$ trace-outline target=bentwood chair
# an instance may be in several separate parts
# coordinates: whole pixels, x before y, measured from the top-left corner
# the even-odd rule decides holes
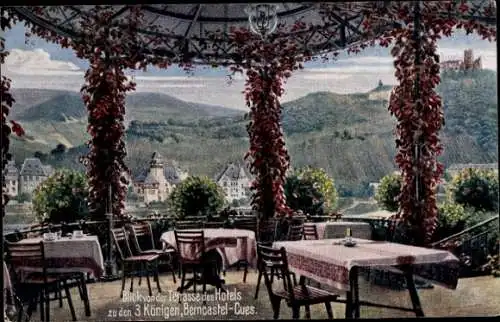
[[[150,224],[146,222],[130,225],[130,229],[132,233],[132,239],[135,252],[133,252],[137,255],[142,254],[154,254],[159,256],[158,260],[161,264],[165,264],[169,269],[171,271],[174,285],[176,282],[175,272],[173,266],[173,258],[176,252],[173,248],[166,247],[163,249],[158,249],[155,244],[155,240],[153,232]],[[139,286],[141,283],[141,276],[139,280]]]
[[[146,278],[148,286],[149,295],[152,296],[152,292],[150,280],[150,275],[153,275],[157,285],[158,292],[161,293],[161,288],[159,283],[158,270],[158,261],[159,255],[155,254],[144,254],[134,255],[131,249],[129,241],[129,234],[124,227],[118,228],[112,229],[112,236],[121,265],[122,271],[122,285],[120,295],[121,299],[123,296],[123,292],[125,287],[126,277],[131,277],[130,292],[133,292],[133,280],[134,276],[139,275],[139,276],[146,275]]]
[[[69,286],[67,282],[69,278],[67,274],[47,273],[47,262],[45,256],[44,241],[32,243],[12,243],[6,242],[7,251],[6,256],[7,263],[11,266],[11,277],[13,279],[17,295],[21,296],[29,304],[26,314],[28,319],[30,318],[34,309],[36,309],[38,298],[40,307],[40,317],[41,321],[50,321],[50,301],[61,300],[60,287],[64,288],[65,294],[73,321],[77,321]],[[42,272],[26,272],[22,271],[22,267],[27,264],[40,267]],[[19,311],[19,320],[21,319],[23,311],[22,306]]]
[[[292,284],[287,260],[286,251],[284,248],[279,249],[258,245],[258,255],[260,259],[260,264],[259,269],[263,274],[273,310],[273,318],[278,320],[280,312],[280,304],[283,299],[287,305],[292,308],[292,319],[299,319],[300,315],[300,308],[304,305],[307,319],[311,319],[310,310],[310,306],[317,304],[324,304],[328,315],[329,319],[333,319],[334,317],[331,305],[338,297],[338,295],[301,283],[300,285]],[[282,277],[282,287],[273,287],[273,280],[268,268],[272,268],[280,272],[279,273]]]

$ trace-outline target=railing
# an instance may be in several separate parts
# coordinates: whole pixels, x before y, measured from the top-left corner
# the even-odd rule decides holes
[[[497,215],[477,224],[460,232],[445,238],[439,241],[430,244],[431,247],[436,248],[443,248],[438,246],[440,245],[443,246],[451,241],[455,240],[471,232],[484,227],[489,224],[496,221],[497,223],[499,220],[499,215]]]
[[[445,249],[451,252],[461,260],[462,268],[461,276],[472,276],[482,273],[482,267],[487,261],[488,255],[499,253],[498,234],[499,215],[496,215],[471,227],[453,235],[431,244],[432,247],[436,248]]]

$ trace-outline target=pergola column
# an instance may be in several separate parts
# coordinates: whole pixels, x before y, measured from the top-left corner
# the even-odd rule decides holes
[[[391,53],[395,58],[396,71],[395,75],[400,83],[394,89],[390,99],[390,112],[397,118],[396,139],[397,152],[395,160],[400,169],[403,180],[402,189],[399,198],[400,205],[399,214],[403,220],[408,234],[408,243],[423,246],[430,240],[437,224],[437,188],[444,168],[436,159],[443,152],[438,135],[444,121],[441,99],[435,90],[440,81],[439,72],[439,57],[436,43],[439,37],[434,34],[422,18],[422,6],[420,2],[414,2],[412,10],[412,20],[402,31],[397,34],[395,43]]]
[[[250,149],[248,155],[252,157],[251,171],[255,178],[252,188],[255,192],[253,198],[254,207],[264,219],[288,213],[283,187],[286,177],[286,172],[289,168],[290,160],[286,147],[281,122],[281,116],[282,108],[278,99],[281,94],[281,81],[276,70],[273,66],[264,66],[247,72],[247,99],[251,107],[250,115],[251,120],[247,127],[250,143]]]
[[[1,70],[0,87],[0,169],[1,183],[0,185],[1,191],[0,195],[1,199],[1,215],[2,219],[5,215],[5,207],[10,199],[4,189],[6,188],[5,175],[5,170],[9,160],[12,158],[9,152],[10,142],[9,136],[13,132],[20,136],[24,134],[23,129],[16,122],[12,121],[10,126],[7,120],[10,111],[15,101],[10,92],[11,81]],[[4,8],[0,8],[0,65],[4,65],[6,57],[10,54],[5,47],[5,32],[11,28],[14,18],[7,13]]]
[[[124,216],[125,198],[127,191],[125,174],[128,170],[124,160],[126,156],[124,116],[125,116],[125,98],[127,92],[135,89],[135,84],[129,81],[124,72],[126,68],[135,68],[137,53],[133,51],[135,42],[135,28],[138,18],[137,12],[132,11],[129,19],[125,20],[131,28],[123,30],[118,22],[109,23],[114,11],[103,9],[97,9],[81,24],[87,38],[73,45],[78,56],[89,59],[90,66],[85,75],[85,83],[81,90],[83,100],[88,112],[88,126],[87,130],[91,137],[88,143],[90,150],[84,161],[89,182],[89,208],[92,219],[99,220],[105,219],[105,214],[111,212],[114,218],[120,219]]]
[[[293,71],[303,67],[301,63],[306,59],[299,49],[298,43],[302,38],[291,39],[287,36],[289,32],[293,32],[304,28],[303,24],[297,23],[288,30],[280,30],[269,36],[258,36],[245,29],[233,30],[230,36],[232,44],[237,48],[237,56],[235,60],[235,65],[230,69],[234,72],[242,72],[246,69],[245,99],[250,111],[249,115],[251,120],[247,127],[250,144],[250,148],[244,158],[251,161],[250,171],[256,177],[251,187],[253,192],[252,203],[253,208],[262,220],[291,214],[290,209],[287,205],[283,186],[286,179],[286,173],[290,164],[290,158],[285,143],[281,120],[282,109],[279,99],[284,92],[283,85],[287,78],[291,77]]]

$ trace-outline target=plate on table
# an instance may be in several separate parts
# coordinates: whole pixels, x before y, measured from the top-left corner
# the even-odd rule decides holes
[[[357,243],[356,242],[351,240],[352,241],[344,241],[343,245],[346,247],[352,247],[356,246]]]

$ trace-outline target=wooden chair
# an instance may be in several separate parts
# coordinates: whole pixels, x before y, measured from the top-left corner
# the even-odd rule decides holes
[[[202,229],[203,227],[203,221],[191,221],[185,220],[187,221],[176,221],[174,225],[175,229],[179,230],[194,229]]]
[[[150,224],[146,222],[138,223],[139,224],[130,225],[130,229],[132,233],[133,237],[133,244],[136,251],[134,255],[145,254],[154,254],[159,256],[158,260],[168,266],[172,274],[174,285],[176,282],[175,272],[173,266],[173,257],[176,253],[175,249],[171,248],[159,249],[155,245],[153,232]],[[141,285],[141,276],[139,280],[139,285]]]
[[[309,224],[305,223],[303,227],[303,235],[305,240],[318,240],[319,238],[319,237],[316,226],[315,224]]]
[[[286,251],[284,248],[279,249],[258,245],[258,255],[260,259],[260,265],[259,269],[263,272],[264,277],[274,314],[273,319],[279,319],[281,301],[284,300],[288,306],[292,308],[292,319],[299,319],[300,315],[300,308],[304,305],[307,319],[311,319],[310,312],[310,306],[317,304],[324,304],[329,318],[333,319],[334,317],[331,305],[338,297],[338,295],[304,284],[301,279],[300,285],[292,284],[287,260]],[[282,276],[283,288],[274,289],[272,277],[269,272],[270,267],[279,271]]]
[[[289,241],[295,241],[302,240],[303,238],[304,225],[302,224],[299,224],[295,225],[290,225],[288,230],[287,239]]]
[[[219,221],[214,221],[210,222],[207,222],[203,223],[203,227],[206,228],[216,228],[214,229],[220,228],[224,228],[225,224],[225,222]]]
[[[178,256],[182,274],[181,279],[181,284],[179,290],[182,294],[185,287],[186,277],[186,273],[190,272],[194,275],[190,282],[192,282],[195,294],[197,284],[200,280],[197,275],[198,273],[203,276],[205,272],[206,264],[204,261],[205,257],[205,239],[203,230],[188,230],[184,231],[174,230]],[[204,278],[202,282],[203,293],[206,293],[206,280]]]
[[[242,217],[235,219],[233,227],[236,229],[240,229],[253,231],[257,236],[258,225],[257,218],[253,216],[245,216],[247,217]],[[242,266],[244,268],[243,281],[245,284],[246,282],[246,278],[248,273],[248,269],[250,265],[250,263],[246,260],[240,260],[233,266],[236,266],[236,270],[240,270]],[[224,273],[225,275],[225,270]]]
[[[158,270],[158,261],[159,255],[155,254],[144,254],[134,255],[131,249],[129,241],[129,235],[123,226],[122,228],[118,228],[112,229],[112,235],[121,264],[122,270],[122,285],[120,295],[122,299],[127,275],[131,278],[130,292],[133,292],[133,277],[139,273],[141,277],[145,272],[148,286],[149,295],[152,296],[152,291],[149,277],[152,272],[156,281],[158,292],[161,293],[161,288],[159,283]],[[136,270],[138,264],[140,270]]]
[[[260,242],[265,243],[274,242],[277,238],[277,229],[278,221],[275,219],[268,219],[264,221],[258,221],[258,227],[257,240]]]
[[[254,297],[254,299],[257,299],[258,297],[260,286],[263,276],[263,270],[260,268],[262,264],[261,259],[258,253],[257,254],[257,261],[258,277],[256,285],[256,289]],[[271,281],[273,281],[275,276],[278,279],[283,278],[283,277],[278,270],[271,265],[266,266],[268,267],[264,267],[264,269],[268,270],[271,278]],[[272,247],[272,242],[269,243],[259,243],[258,242],[257,247],[261,246],[268,247]],[[296,274],[293,272],[289,272],[289,273],[293,280],[295,285],[297,284]]]
[[[68,303],[73,322],[77,320],[71,297],[71,293],[67,280],[69,275],[63,274],[48,274],[44,248],[44,241],[33,243],[12,243],[6,242],[7,253],[6,256],[7,261],[11,267],[11,277],[15,282],[16,293],[26,299],[29,304],[26,314],[29,320],[37,304],[37,298],[39,299],[40,309],[40,317],[41,321],[50,321],[50,301],[58,300],[62,299],[60,292],[61,285],[65,291],[65,297]],[[25,263],[39,265],[40,263],[42,271],[30,273],[20,271],[20,269]],[[22,315],[22,309],[18,312]],[[24,276],[19,276],[18,272]],[[54,297],[49,296],[54,293]]]

